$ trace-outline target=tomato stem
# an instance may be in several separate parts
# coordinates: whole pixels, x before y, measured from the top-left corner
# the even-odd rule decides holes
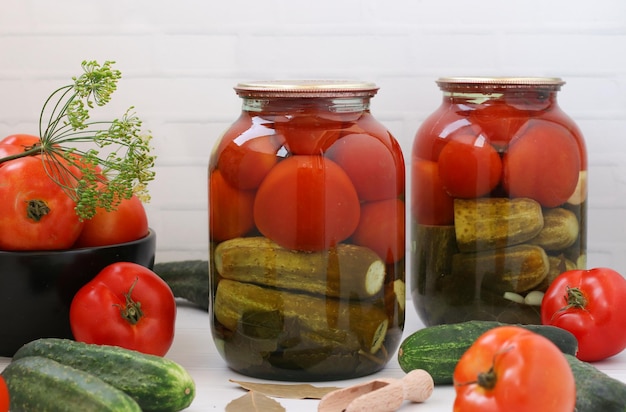
[[[511,350],[513,350],[513,346],[509,346],[499,351],[494,354],[491,366],[488,371],[484,372],[479,372],[476,379],[478,380],[464,383],[457,384],[461,385],[478,384],[482,388],[486,390],[493,390],[495,387],[498,379],[495,370],[496,357]]]
[[[587,300],[584,294],[581,289],[577,288],[573,288],[568,286],[566,295],[565,299],[566,299],[567,306],[564,310],[571,308],[584,309],[587,304]]]
[[[35,222],[39,222],[42,218],[50,212],[50,209],[45,201],[35,199],[27,201],[26,211],[28,219],[34,220]]]
[[[488,390],[492,390],[496,385],[497,379],[493,366],[486,372],[482,372],[478,374],[477,380],[477,384],[481,387]]]
[[[92,218],[98,209],[115,210],[122,199],[127,199],[134,195],[147,202],[149,198],[147,184],[154,179],[155,174],[153,170],[155,158],[151,153],[150,141],[152,137],[150,133],[141,133],[142,122],[136,115],[132,106],[120,118],[109,121],[90,121],[90,111],[97,106],[104,106],[109,102],[122,72],[112,69],[113,61],[107,61],[101,65],[94,61],[82,61],[83,74],[72,78],[72,83],[57,89],[47,98],[39,115],[39,142],[25,148],[22,152],[0,158],[0,164],[22,157],[40,155],[42,160],[48,160],[50,164],[45,167],[48,175],[76,204],[74,210],[81,220]],[[98,152],[108,145],[107,154]]]
[[[141,303],[133,300],[131,296],[133,290],[138,281],[138,276],[129,289],[128,293],[124,294],[126,301],[125,306],[119,305],[114,305],[119,307],[121,316],[132,325],[135,325],[144,315],[141,309]]]
[[[34,156],[42,154],[43,150],[41,144],[37,144],[29,147],[25,147],[24,151],[19,153],[7,156],[0,158],[0,164],[6,162],[20,158],[30,156]]]

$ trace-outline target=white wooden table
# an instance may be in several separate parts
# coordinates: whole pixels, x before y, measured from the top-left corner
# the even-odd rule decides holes
[[[258,382],[270,382],[241,375],[230,370],[216,350],[210,332],[208,313],[181,303],[178,310],[176,336],[172,347],[166,356],[181,364],[188,370],[195,380],[197,388],[196,398],[187,412],[200,412],[223,411],[229,402],[247,393],[228,379]],[[424,404],[412,404],[407,401],[399,411],[403,412],[420,412],[451,411],[454,398],[453,386],[436,386],[432,396]],[[364,382],[380,377],[403,378],[404,372],[399,368],[395,355],[388,365],[378,373],[357,379],[331,382],[308,382],[317,386],[347,386],[360,382]],[[595,364],[601,370],[613,377],[626,382],[626,351],[616,356]],[[296,400],[275,398],[287,411],[302,412],[317,411],[318,400]],[[414,310],[411,302],[407,302],[406,323],[404,337],[423,326]],[[9,358],[0,358],[0,370],[11,360]],[[289,384],[294,382],[283,382]]]
[[[225,406],[234,399],[244,395],[245,391],[229,381],[231,379],[249,381],[268,382],[235,373],[227,367],[215,348],[210,334],[209,315],[205,312],[194,308],[180,307],[177,322],[177,335],[173,346],[167,356],[185,366],[196,380],[197,396],[189,410],[201,412],[214,411],[224,411]],[[416,411],[422,412],[451,411],[454,398],[453,386],[436,386],[432,396],[424,404],[412,404],[407,401],[399,411],[405,412]],[[321,386],[348,386],[358,382],[364,382],[379,377],[401,378],[406,374],[400,369],[395,355],[384,369],[376,374],[352,380],[312,383]],[[614,357],[595,364],[601,370],[613,377],[626,382],[626,351]],[[318,400],[292,400],[275,398],[287,411],[302,412],[317,411]],[[404,337],[423,326],[413,308],[412,302],[407,302],[406,321]]]

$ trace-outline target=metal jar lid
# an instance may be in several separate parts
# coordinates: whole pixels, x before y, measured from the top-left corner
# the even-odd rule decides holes
[[[545,90],[558,91],[565,82],[561,78],[555,77],[441,77],[436,82],[442,90],[451,91],[472,90],[470,91],[491,90],[514,89],[540,89]]]
[[[272,97],[303,97],[307,98],[318,97],[370,97],[375,95],[379,89],[374,83],[350,80],[275,80],[271,81],[257,81],[240,83],[234,88],[237,94],[241,97],[263,98]]]

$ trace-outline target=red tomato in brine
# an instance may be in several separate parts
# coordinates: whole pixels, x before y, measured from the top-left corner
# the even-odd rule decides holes
[[[438,163],[439,176],[442,184],[447,192],[453,197],[462,198],[472,198],[484,196],[493,190],[500,181],[502,166],[500,155],[484,136],[471,134],[459,134],[451,137],[450,140],[440,152]]]
[[[256,137],[241,143],[234,140],[224,147],[219,156],[217,167],[221,172],[223,177],[234,187],[245,190],[252,189],[256,189],[267,174],[277,161],[277,154],[280,144],[276,144],[277,138],[271,135]]]
[[[282,121],[277,118],[274,125],[277,133],[282,134],[285,138],[287,148],[289,152],[298,155],[321,155],[339,138],[343,130],[343,125],[340,121],[333,119],[326,119],[316,110],[296,115]]]
[[[453,133],[461,133],[466,130],[475,130],[467,118],[457,114],[455,108],[445,105],[441,105],[433,114],[428,117],[420,127],[415,137],[412,151],[412,155],[422,159],[436,161],[441,151],[447,142],[448,137]]]
[[[229,185],[222,176],[219,170],[214,170],[209,177],[209,202],[210,206],[209,225],[211,241],[222,241],[241,236],[251,230],[254,226],[253,217],[254,192],[240,190]]]
[[[439,176],[439,172],[438,163],[433,161],[419,159],[414,157],[412,161],[412,188],[411,192],[412,200],[412,213],[419,224],[428,225],[451,225],[454,219],[454,200],[445,190]]]
[[[358,224],[360,216],[360,206],[357,194],[353,184],[342,168],[332,161],[322,156],[295,155],[279,162],[268,174],[258,189],[254,205],[254,220],[259,231],[264,235],[285,248],[308,251],[319,251],[334,246],[352,235]]]
[[[507,146],[513,136],[521,129],[528,119],[529,115],[526,110],[521,110],[500,100],[495,100],[481,108],[470,112],[470,118],[472,122],[480,126],[480,130],[489,140],[496,147],[503,148]]]
[[[582,163],[579,147],[574,137],[566,128],[554,123],[537,120],[531,120],[525,128],[511,140],[508,150],[503,159],[503,184],[510,197],[527,197],[535,200],[545,207],[556,207],[566,202],[575,191],[578,181]]]
[[[284,142],[284,138],[267,125],[271,122],[258,117],[252,117],[243,114],[231,127],[222,138],[215,153],[217,166],[225,180],[233,187],[245,190],[256,189],[265,176],[278,160],[278,153]]]
[[[361,201],[373,201],[396,198],[404,191],[404,171],[403,162],[398,162],[390,148],[377,138],[366,134],[351,134],[342,137],[334,143],[332,147],[328,149],[327,156],[343,168],[353,183]]]
[[[398,261],[404,257],[405,253],[405,206],[403,201],[399,199],[390,199],[381,201],[366,203],[361,206],[361,216],[359,224],[352,237],[353,243],[358,245],[367,247],[375,252],[387,263],[393,263]]]

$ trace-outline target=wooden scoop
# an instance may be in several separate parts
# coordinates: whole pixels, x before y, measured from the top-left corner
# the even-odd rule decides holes
[[[433,378],[424,370],[418,369],[410,372],[402,379],[382,378],[336,390],[325,395],[320,401],[318,407],[318,412],[392,412],[398,410],[406,400],[419,403],[423,402],[431,396],[434,386]]]

